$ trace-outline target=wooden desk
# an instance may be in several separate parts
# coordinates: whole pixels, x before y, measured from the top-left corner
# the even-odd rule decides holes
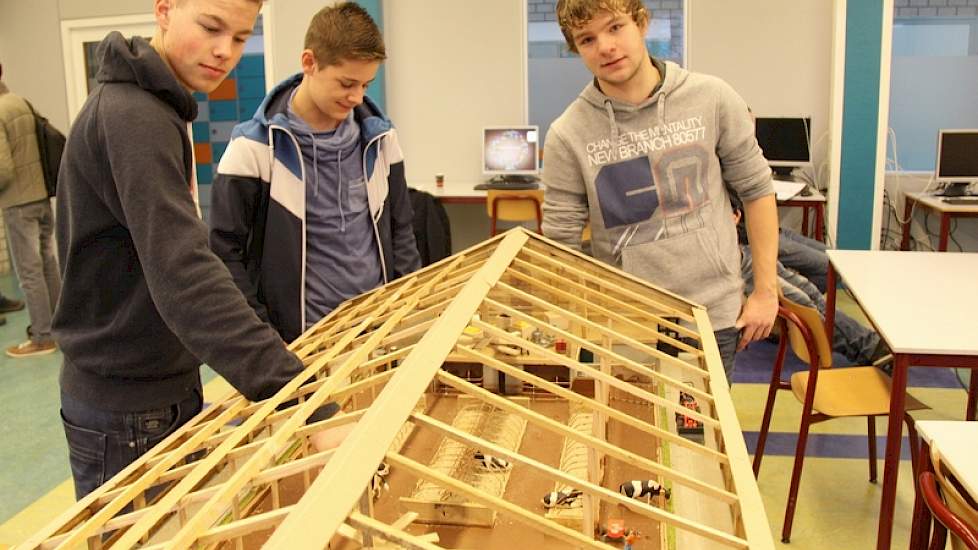
[[[830,342],[834,325],[837,273],[845,282],[847,287],[893,353],[894,363],[885,459],[882,501],[880,510],[877,549],[889,550],[896,493],[908,370],[911,365],[919,367],[956,367],[973,369],[966,418],[974,418],[975,396],[978,390],[978,339],[975,335],[975,317],[978,307],[978,253],[946,254],[930,252],[859,251],[828,250],[829,261],[826,328]]]
[[[778,206],[789,207],[798,207],[802,208],[803,215],[801,231],[802,235],[809,237],[809,210],[812,210],[814,217],[814,229],[812,238],[825,243],[825,232],[824,225],[826,197],[815,190],[811,196],[804,196],[799,194],[789,199],[777,201]]]
[[[975,453],[975,449],[978,445],[978,422],[946,421],[922,421],[916,423],[918,433],[921,438],[922,447],[918,464],[918,476],[925,471],[933,472],[933,465],[930,459],[930,446],[936,446],[942,462],[958,480],[972,498],[978,501],[978,458]],[[929,514],[918,489],[915,501],[910,545],[911,549],[927,549],[930,531]]]
[[[952,218],[966,217],[978,217],[978,201],[969,205],[951,205],[944,202],[942,197],[920,192],[905,194],[904,224],[902,230],[901,250],[907,250],[909,245],[910,227],[913,205],[916,204],[934,211],[940,215],[940,225],[938,250],[942,252],[947,250],[950,228],[950,222]]]

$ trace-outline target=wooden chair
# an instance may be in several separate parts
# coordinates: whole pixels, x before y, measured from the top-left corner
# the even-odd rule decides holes
[[[932,443],[930,457],[934,472],[926,471],[921,472],[918,478],[919,489],[922,497],[933,518],[936,519],[930,544],[931,549],[945,549],[947,531],[952,532],[951,545],[954,550],[978,550],[978,505],[961,486],[956,477],[942,465],[939,449]]]
[[[781,296],[778,320],[780,335],[779,348],[773,371],[753,465],[755,476],[758,475],[771,419],[777,390],[790,390],[803,407],[792,475],[782,534],[782,542],[789,543],[810,425],[837,417],[866,416],[869,441],[869,459],[870,481],[875,483],[877,475],[875,417],[889,414],[891,380],[882,370],[872,366],[833,368],[831,347],[819,312],[814,308],[799,305]],[[796,372],[787,382],[781,379],[786,347],[789,341],[796,356],[810,365],[808,371]],[[911,445],[911,456],[916,464],[916,433],[911,415],[905,414]],[[908,394],[906,404],[906,411],[928,408]]]
[[[543,189],[529,190],[495,190],[489,189],[487,193],[486,205],[488,215],[490,219],[490,235],[497,235],[497,221],[522,222],[537,219],[537,232],[542,234],[542,206],[544,194]]]

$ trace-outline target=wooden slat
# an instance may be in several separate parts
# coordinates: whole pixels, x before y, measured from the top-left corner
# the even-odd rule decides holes
[[[287,439],[316,409],[324,404],[330,395],[357,365],[351,360],[346,367],[330,377],[316,393],[299,407],[294,414],[276,434],[268,439],[265,445],[240,467],[220,493],[207,503],[192,517],[171,542],[172,547],[182,549],[190,545],[198,534],[210,526],[239,490],[285,445]],[[324,356],[281,389],[273,398],[266,401],[259,413],[247,419],[237,433],[226,440],[191,473],[166,494],[160,511],[147,516],[131,528],[118,542],[122,547],[134,544],[164,516],[163,508],[171,507],[186,494],[217,464],[221,457],[234,447],[259,423],[303,383],[329,361],[329,356]],[[379,308],[376,314],[385,311],[388,304],[397,300],[401,293],[410,289],[412,285],[406,283]],[[344,349],[347,343],[358,335],[360,331],[352,330],[346,333],[343,341],[332,349]],[[397,323],[392,317],[376,334],[379,339]],[[364,330],[372,323],[373,317],[369,315],[360,322]],[[364,355],[370,352],[364,348]]]
[[[615,549],[615,547],[597,541],[526,510],[502,499],[485,493],[442,473],[396,453],[388,453],[387,460],[392,464],[416,476],[446,488],[457,494],[462,494],[480,504],[497,510],[501,513],[508,515],[534,529],[570,544],[575,548]]]
[[[675,366],[687,373],[704,379],[708,374],[701,367],[693,365],[629,337],[614,331],[566,309],[555,305],[500,281],[497,287],[520,299],[544,309],[558,314],[614,340],[621,342],[634,349],[657,359],[661,362]]]
[[[688,531],[735,548],[747,548],[746,541],[734,536],[676,515],[645,503],[638,499],[625,497],[619,493],[605,488],[598,484],[589,482],[566,473],[484,439],[457,429],[452,426],[420,413],[413,413],[410,418],[421,426],[436,430],[444,436],[469,445],[493,456],[500,456],[525,465],[553,480],[561,482],[612,504],[623,506],[637,514],[684,529]]]
[[[691,477],[683,473],[589,435],[581,433],[563,424],[541,414],[515,404],[492,393],[467,382],[445,371],[441,371],[436,374],[440,381],[462,392],[514,414],[520,415],[536,425],[561,436],[579,441],[591,448],[596,449],[625,462],[653,473],[665,476],[671,480],[726,503],[733,503],[738,500],[737,495]]]
[[[726,419],[720,428],[723,439],[723,451],[730,460],[729,469],[733,477],[733,488],[739,497],[739,512],[742,516],[746,539],[752,541],[752,548],[762,549],[773,548],[773,541],[770,534],[770,527],[756,481],[753,476],[752,463],[749,456],[738,419],[728,388],[722,362],[706,310],[697,308],[694,312],[698,325],[703,328],[704,345],[711,374],[711,385],[714,389],[716,414]]]
[[[540,279],[522,273],[512,268],[508,274],[526,283],[559,296],[567,300],[597,311],[604,315],[637,331],[655,334],[657,339],[693,355],[698,358],[703,355],[702,350],[697,349],[682,341],[660,333],[655,328],[640,323],[588,299],[596,299],[606,302],[613,302],[607,296],[583,285],[579,285],[570,279],[554,275],[550,276],[560,279],[560,283],[583,294],[575,294],[545,283]],[[514,263],[514,268],[522,268],[543,275],[549,272],[522,260],[517,259]]]
[[[717,451],[646,422],[606,405],[599,403],[580,394],[543,379],[471,348],[459,345],[458,350],[475,360],[520,380],[531,384],[569,401],[577,403],[594,412],[601,412],[616,420],[670,443],[688,448],[695,452],[702,454],[719,463],[727,463],[727,457]]]

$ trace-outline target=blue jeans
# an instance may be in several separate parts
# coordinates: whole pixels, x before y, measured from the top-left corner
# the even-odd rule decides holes
[[[192,396],[180,402],[161,408],[135,412],[111,411],[98,408],[74,399],[61,392],[61,414],[69,450],[69,459],[77,499],[84,497],[160,442],[201,411],[204,399],[198,389]]]
[[[788,229],[782,229],[779,234],[778,259],[785,267],[800,274],[815,285],[821,293],[826,292],[828,263],[828,258],[825,252],[826,246],[821,242],[807,237]]]
[[[847,315],[843,311],[836,310],[832,347],[834,351],[842,354],[854,364],[867,364],[871,362],[881,339],[878,334]],[[779,287],[786,298],[800,305],[817,309],[824,320],[826,303],[823,295],[815,285],[800,274],[787,268],[780,261],[776,264]],[[745,292],[751,292],[753,288],[752,258],[749,247],[742,246],[742,274],[745,281]]]

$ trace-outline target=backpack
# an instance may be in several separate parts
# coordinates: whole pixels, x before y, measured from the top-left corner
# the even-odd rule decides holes
[[[43,116],[38,113],[29,102],[25,100],[33,115],[35,123],[35,128],[45,186],[49,197],[55,196],[56,192],[59,169],[67,138]]]

